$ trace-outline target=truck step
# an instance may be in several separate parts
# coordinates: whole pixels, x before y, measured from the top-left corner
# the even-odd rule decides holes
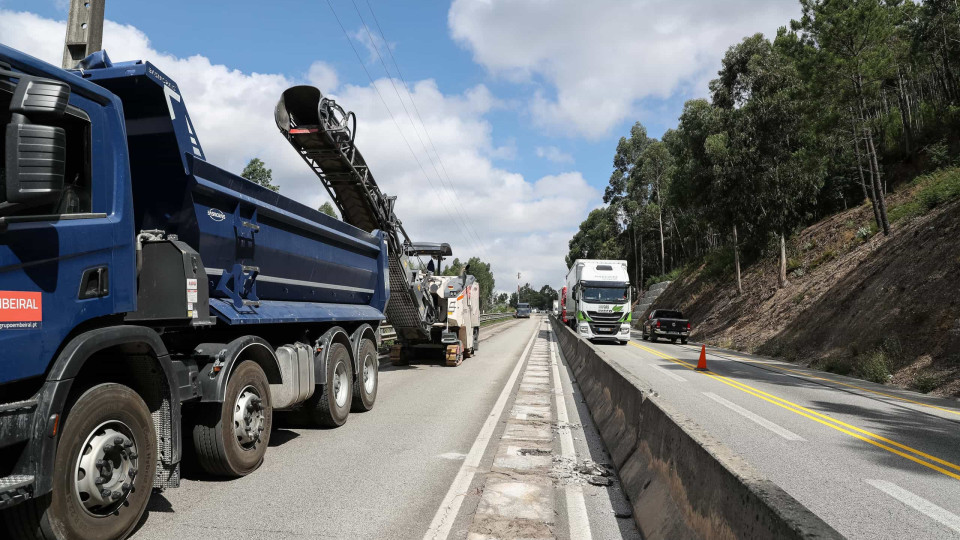
[[[37,406],[37,400],[31,399],[26,400],[0,404],[0,414],[21,412],[33,409]]]
[[[8,507],[28,499],[32,496],[35,477],[31,475],[13,475],[5,477],[0,477],[0,509]]]

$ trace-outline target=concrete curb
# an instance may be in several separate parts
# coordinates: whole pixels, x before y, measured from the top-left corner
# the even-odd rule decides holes
[[[617,467],[622,485],[632,504],[638,528],[647,540],[688,538],[719,539],[838,539],[844,537],[693,422],[649,395],[642,382],[615,362],[607,358],[552,316],[551,321],[565,359],[576,377],[601,436]]]

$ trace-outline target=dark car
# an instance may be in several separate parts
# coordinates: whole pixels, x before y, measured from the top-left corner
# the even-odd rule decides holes
[[[669,339],[672,343],[676,343],[678,339],[686,345],[691,328],[691,326],[689,322],[680,311],[672,310],[659,309],[651,312],[646,321],[644,321],[642,328],[642,339],[656,342],[659,338]]]

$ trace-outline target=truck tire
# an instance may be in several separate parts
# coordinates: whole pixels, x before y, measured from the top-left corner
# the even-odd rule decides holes
[[[199,464],[205,471],[219,476],[236,477],[247,475],[259,467],[267,450],[272,426],[272,411],[268,381],[262,368],[253,360],[245,360],[235,367],[228,380],[223,405],[216,407],[209,405],[201,411],[193,428],[193,439]]]
[[[351,411],[356,412],[365,412],[372,409],[376,400],[378,388],[378,378],[379,358],[377,348],[373,341],[363,338],[358,351],[359,375],[354,383],[352,404]]]
[[[51,493],[22,503],[6,511],[5,518],[12,538],[54,540],[59,538],[80,539],[123,539],[130,535],[140,521],[151,495],[156,466],[156,434],[149,409],[141,397],[129,387],[114,383],[105,383],[93,387],[83,393],[69,409],[57,448]]]
[[[688,341],[688,339],[686,338],[681,338],[681,343],[684,345],[686,345]]]
[[[475,327],[473,333],[473,343],[472,352],[474,356],[479,349],[480,333],[480,327]]]
[[[652,332],[650,334],[649,341],[654,343],[658,342],[658,339],[656,335]]]
[[[314,425],[327,428],[335,428],[341,426],[347,421],[352,403],[353,383],[352,369],[348,349],[340,343],[332,343],[329,350],[324,384],[318,387],[311,398],[305,402],[304,407],[307,416]]]
[[[677,341],[677,338],[673,338],[669,341],[671,341],[671,344],[676,345]]]

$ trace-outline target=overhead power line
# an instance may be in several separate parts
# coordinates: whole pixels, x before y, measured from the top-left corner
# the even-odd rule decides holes
[[[327,0],[327,4],[353,51],[364,72],[370,81],[373,88],[387,111],[409,151],[413,157],[441,205],[453,224],[459,229],[462,236],[469,242],[473,242],[472,238],[462,228],[451,213],[449,209],[441,198],[435,186],[426,171],[421,161],[405,136],[401,127],[395,116],[391,110],[362,59],[357,49],[342,23],[331,2]]]
[[[485,253],[486,247],[465,218],[466,212],[459,200],[458,194],[449,179],[445,183],[443,177],[418,130],[417,125],[409,111],[381,54],[375,38],[371,32],[354,0],[353,5],[364,29],[378,58],[411,125],[441,184],[452,192],[451,197],[456,213],[464,227],[473,237]],[[412,104],[416,107],[405,81],[402,82],[406,93]],[[429,138],[429,134],[421,117],[419,121],[424,132]],[[381,33],[385,47],[389,50],[386,40]]]
[[[369,0],[365,1],[372,16],[381,38],[404,89],[405,94],[413,107],[422,129],[436,157],[436,161],[440,163],[440,170],[438,170],[433,158],[416,127],[416,123],[410,114],[394,82],[391,74],[382,56],[374,38],[362,16],[355,0],[352,0],[356,11],[376,53],[406,113],[425,152],[428,156],[439,179],[451,192],[454,205],[459,207],[459,212],[466,227],[480,245],[486,254],[487,246],[483,240],[465,218],[467,213],[460,200],[459,195],[438,151],[403,75],[398,63],[389,45],[382,28]],[[439,171],[443,170],[443,176]]]

